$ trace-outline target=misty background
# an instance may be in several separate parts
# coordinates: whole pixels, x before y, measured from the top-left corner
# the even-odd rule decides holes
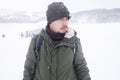
[[[46,21],[46,12],[48,4],[49,4],[54,1],[62,1],[68,8],[71,13],[71,17],[69,26],[76,30],[77,32],[77,36],[80,38],[85,58],[86,58],[90,72],[90,73],[92,80],[120,80],[119,74],[120,72],[120,68],[119,70],[120,65],[119,61],[120,61],[120,31],[120,4],[119,6],[120,1],[118,0],[43,0],[45,1],[39,0],[0,0],[0,49],[1,53],[0,60],[0,79],[3,80],[22,80],[23,77],[24,63],[31,38],[36,34],[39,33],[42,28],[45,28],[47,22]]]

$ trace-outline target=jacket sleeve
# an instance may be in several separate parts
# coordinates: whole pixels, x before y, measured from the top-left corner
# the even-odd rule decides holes
[[[34,36],[31,40],[28,50],[26,57],[25,63],[24,66],[23,79],[24,80],[32,80],[33,76],[33,70],[35,63],[35,55],[34,50],[35,42],[35,38]]]
[[[77,39],[77,48],[74,60],[74,66],[75,72],[77,76],[77,80],[91,80],[89,73],[89,69],[88,69],[86,61],[83,54],[81,45],[80,40]]]

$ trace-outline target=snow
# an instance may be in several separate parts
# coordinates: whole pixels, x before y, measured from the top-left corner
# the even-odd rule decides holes
[[[78,36],[81,38],[81,42],[83,47],[83,51],[87,60],[89,68],[90,68],[90,72],[92,79],[93,80],[118,80],[120,79],[119,76],[120,71],[119,66],[120,68],[120,62],[119,64],[120,57],[119,59],[120,53],[119,55],[120,51],[119,49],[120,47],[120,35],[119,37],[120,31],[120,23],[112,24],[112,23],[110,24],[89,24],[79,25],[79,29],[77,26],[77,28],[75,27],[78,32]]]
[[[92,80],[120,80],[119,74],[120,72],[120,62],[119,64],[120,58],[119,59],[120,53],[120,49],[119,51],[120,45],[120,35],[119,37],[120,31],[120,23],[107,23],[105,24],[72,24],[68,25],[70,26],[76,30],[79,38],[80,38],[84,54],[85,57],[87,61],[89,69],[90,69],[90,73]],[[21,23],[23,24],[17,23],[7,23],[5,24],[0,24],[0,49],[1,53],[0,60],[0,79],[3,80],[22,80],[23,76],[24,63],[26,56],[26,55],[31,38],[21,38],[19,35],[19,33],[29,30],[32,30],[38,28],[42,26],[43,27],[45,23]],[[2,34],[5,34],[5,37],[2,37]]]

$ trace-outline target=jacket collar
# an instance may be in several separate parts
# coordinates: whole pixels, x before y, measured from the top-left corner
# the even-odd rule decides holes
[[[74,30],[70,28],[68,28],[68,30],[65,35],[63,39],[57,43],[58,46],[63,45],[68,46],[72,46],[74,44],[74,40],[76,36],[76,34],[75,30]],[[45,29],[42,29],[41,31],[41,35],[42,35],[49,45],[53,45],[54,42],[46,32]]]

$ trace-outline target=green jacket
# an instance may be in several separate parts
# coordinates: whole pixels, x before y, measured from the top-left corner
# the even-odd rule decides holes
[[[80,42],[78,38],[77,39],[77,49],[75,54],[74,56],[72,48],[74,45],[74,40],[76,36],[74,31],[70,30],[66,33],[64,39],[59,42],[56,43],[58,44],[54,44],[54,43],[50,37],[49,37],[45,31],[46,30],[42,30],[40,34],[44,37],[44,39],[42,43],[41,48],[39,52],[40,60],[39,60],[36,68],[35,75],[33,80],[91,80],[89,74],[89,70],[87,66],[86,67],[86,62],[84,57],[83,54]],[[24,69],[24,73],[23,80],[31,80],[32,75],[31,72],[32,68],[34,67],[33,65],[35,61],[35,55],[34,50],[36,38],[36,36],[32,38],[29,48],[26,58]]]

